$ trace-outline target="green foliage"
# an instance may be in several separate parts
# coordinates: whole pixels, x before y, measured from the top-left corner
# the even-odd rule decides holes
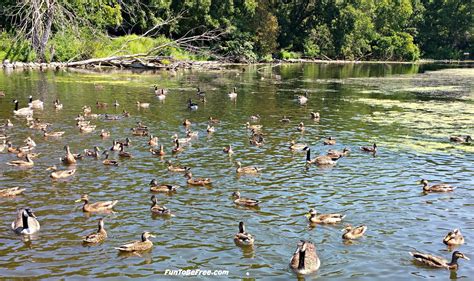
[[[10,61],[14,61],[27,62],[36,60],[36,55],[28,41],[24,40],[17,40],[10,34],[6,32],[2,32],[0,35],[0,61],[3,61],[5,59],[9,59]]]
[[[297,59],[301,58],[301,53],[297,52],[294,52],[286,50],[281,50],[278,55],[278,58],[286,60],[291,59]]]

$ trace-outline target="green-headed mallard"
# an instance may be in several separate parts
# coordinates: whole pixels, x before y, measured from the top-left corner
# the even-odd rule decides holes
[[[99,243],[103,242],[107,237],[107,233],[104,227],[104,222],[103,218],[100,218],[98,224],[98,228],[97,232],[90,234],[84,237],[83,240],[84,243],[88,243],[92,244]]]
[[[377,146],[375,142],[373,145],[374,146],[364,146],[360,147],[361,150],[365,152],[374,153],[374,155],[377,151]]]
[[[345,232],[342,236],[343,239],[347,239],[350,240],[359,238],[363,236],[367,229],[367,226],[363,225],[356,227],[351,227],[353,226],[349,224],[345,226],[346,227],[342,230]]]
[[[53,170],[53,171],[50,175],[51,178],[56,179],[60,179],[67,178],[75,174],[76,170],[77,169],[63,170],[57,170],[57,166],[53,166],[47,169],[48,170]]]
[[[311,223],[326,224],[333,224],[341,222],[345,217],[345,215],[340,214],[336,213],[326,214],[318,214],[316,210],[311,208],[306,216],[307,217],[309,222]]]
[[[306,160],[306,164],[308,165],[315,164],[319,166],[332,166],[337,164],[337,160],[341,157],[335,158],[326,155],[315,157],[317,158],[311,159],[310,151],[311,151],[310,147],[305,150],[307,151]]]
[[[176,191],[179,186],[177,186],[166,184],[159,184],[156,179],[152,179],[149,185],[150,187],[150,191],[155,192],[172,192]]]
[[[454,142],[463,143],[469,143],[467,142],[472,141],[472,139],[470,135],[465,135],[467,136],[450,136],[450,141]]]
[[[308,241],[301,240],[298,244],[296,250],[291,258],[289,266],[295,273],[299,274],[303,274],[303,275],[312,273],[318,270],[320,266],[320,261],[318,256],[316,252],[316,247],[312,242]]]
[[[235,233],[234,240],[235,244],[239,246],[252,246],[254,243],[254,238],[251,234],[246,232],[245,229],[244,223],[243,222],[239,222],[239,231],[236,235]]]
[[[12,222],[11,227],[14,232],[18,234],[23,234],[27,235],[35,233],[39,231],[40,229],[40,225],[38,221],[36,216],[30,208],[23,208],[25,209],[20,209],[18,210],[16,219]]]
[[[148,239],[151,237],[156,237],[150,233],[146,231],[142,233],[140,241],[133,241],[115,248],[116,249],[120,251],[129,252],[141,251],[145,251],[150,249],[153,247],[153,243]]]
[[[11,187],[13,188],[8,188],[0,189],[0,197],[13,197],[22,193],[25,191],[25,188],[15,187]]]
[[[119,164],[118,160],[111,159],[107,158],[109,157],[108,151],[105,151],[101,154],[105,154],[105,158],[102,163],[105,165],[110,166],[118,166]]]
[[[418,183],[423,185],[423,192],[439,192],[437,193],[446,192],[451,192],[455,190],[457,188],[448,184],[440,183],[442,184],[437,184],[430,186],[429,185],[428,180],[424,179],[423,179]]]
[[[255,200],[255,199],[241,197],[240,192],[238,191],[232,193],[232,197],[234,198],[234,203],[238,205],[245,206],[251,206],[249,207],[257,206],[260,202],[259,200]]]
[[[256,174],[260,172],[261,170],[262,169],[255,166],[250,166],[242,167],[241,163],[238,160],[236,163],[237,167],[236,169],[236,173],[241,174]]]
[[[462,234],[459,229],[455,229],[452,231],[448,232],[448,234],[444,237],[443,242],[445,244],[449,246],[452,246],[464,244],[464,238]]]
[[[188,169],[185,174],[184,176],[187,178],[187,183],[191,185],[200,185],[202,186],[211,184],[212,182],[210,178],[193,178],[190,169]]]
[[[100,212],[112,210],[112,209],[118,202],[118,200],[108,201],[101,202],[89,203],[89,198],[87,194],[83,194],[80,199],[76,200],[75,203],[83,201],[84,203],[82,210],[85,212]]]
[[[425,265],[433,267],[450,269],[451,270],[457,270],[458,266],[458,259],[461,258],[468,260],[470,260],[469,258],[462,253],[458,251],[454,251],[456,252],[453,252],[451,261],[449,262],[445,259],[441,257],[436,256],[429,254],[422,253],[416,252],[409,252],[412,257],[418,262],[422,263]]]
[[[167,215],[167,216],[171,215],[171,210],[164,206],[162,206],[158,205],[157,199],[155,195],[152,195],[151,197],[152,205],[150,209],[151,213],[157,215]]]

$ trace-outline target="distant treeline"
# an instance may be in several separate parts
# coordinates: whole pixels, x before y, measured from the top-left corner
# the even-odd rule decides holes
[[[360,60],[389,60],[412,61],[420,58],[443,59],[459,59],[472,58],[474,25],[473,14],[474,1],[469,0],[237,0],[42,0],[3,0],[0,9],[0,58],[21,61],[65,61],[124,54],[145,53],[174,56],[185,59],[226,59],[245,62],[267,61],[273,58],[301,58]],[[206,31],[213,31],[212,36],[197,38],[175,44],[175,40],[201,34]]]

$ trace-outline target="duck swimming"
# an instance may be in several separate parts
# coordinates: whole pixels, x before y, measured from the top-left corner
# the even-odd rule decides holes
[[[307,217],[309,222],[311,223],[324,224],[333,224],[341,222],[345,217],[345,215],[340,214],[336,213],[326,214],[318,214],[316,210],[311,208],[306,216]]]
[[[83,242],[83,243],[87,243],[94,244],[103,242],[107,237],[107,233],[104,227],[104,222],[103,218],[100,218],[98,224],[98,228],[97,232],[95,232],[84,237]]]
[[[295,273],[304,275],[312,273],[318,270],[320,266],[320,260],[316,252],[316,247],[312,242],[301,240],[298,244],[295,252],[291,258],[289,266]]]
[[[430,186],[429,185],[428,180],[424,179],[421,179],[419,183],[423,185],[423,192],[427,192],[425,193],[432,192],[439,192],[437,193],[446,192],[451,192],[455,190],[457,188],[452,186],[451,185],[442,183],[443,184],[437,184]]]
[[[110,211],[118,202],[118,200],[106,201],[101,202],[89,203],[89,198],[87,194],[83,194],[80,199],[76,200],[75,202],[77,203],[83,201],[84,203],[83,207],[82,208],[83,212],[99,212]]]
[[[342,230],[345,232],[342,236],[343,239],[351,240],[359,238],[363,236],[367,229],[367,226],[363,225],[357,227],[353,227],[350,225],[346,225],[346,227]]]
[[[444,237],[443,242],[445,244],[449,246],[452,246],[464,244],[464,238],[462,234],[459,229],[455,229],[452,231],[448,232],[448,234]]]
[[[247,198],[241,197],[240,192],[238,191],[232,193],[232,197],[235,198],[234,203],[238,205],[254,207],[257,206],[261,202],[258,200]]]
[[[198,108],[198,104],[195,103],[194,104],[190,98],[188,101],[188,109],[193,110],[197,110]]]
[[[116,249],[120,251],[126,252],[145,251],[150,249],[153,247],[153,243],[148,239],[151,237],[155,237],[155,236],[146,231],[142,233],[140,241],[134,241],[120,246],[115,248]]]
[[[171,210],[164,206],[162,206],[158,205],[157,199],[155,195],[152,195],[151,197],[152,205],[150,209],[151,212],[156,215],[171,215]]]
[[[467,256],[462,253],[458,251],[454,251],[456,252],[453,252],[451,261],[449,262],[445,259],[441,257],[436,256],[429,254],[422,253],[418,252],[409,252],[412,257],[418,262],[431,267],[442,268],[450,269],[451,270],[455,270],[459,267],[458,263],[458,259],[461,258],[468,260],[470,260]]]
[[[337,164],[337,160],[341,157],[335,158],[332,156],[323,155],[325,156],[319,156],[313,159],[311,159],[311,157],[310,153],[311,149],[309,148],[305,150],[307,150],[306,161],[306,165],[317,164],[315,165],[322,166],[332,166]]]
[[[151,181],[149,185],[150,187],[150,191],[155,192],[173,192],[177,190],[178,188],[178,186],[171,185],[167,184],[159,184],[157,180],[155,179],[151,180]]]

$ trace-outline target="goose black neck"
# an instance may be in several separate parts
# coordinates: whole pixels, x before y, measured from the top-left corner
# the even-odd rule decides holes
[[[300,248],[299,254],[299,258],[298,269],[304,269],[305,265],[305,255],[306,251],[304,251],[301,249]]]
[[[18,111],[19,107],[19,104],[16,100],[15,105],[15,111]]]
[[[23,210],[22,217],[23,229],[28,229],[28,215],[25,210],[24,212]]]
[[[239,233],[245,233],[245,228],[243,222],[240,222],[239,225]]]
[[[31,96],[29,99],[29,103],[32,103],[33,99]]]
[[[306,158],[307,161],[311,161],[310,153],[310,149],[308,147],[307,151]]]

